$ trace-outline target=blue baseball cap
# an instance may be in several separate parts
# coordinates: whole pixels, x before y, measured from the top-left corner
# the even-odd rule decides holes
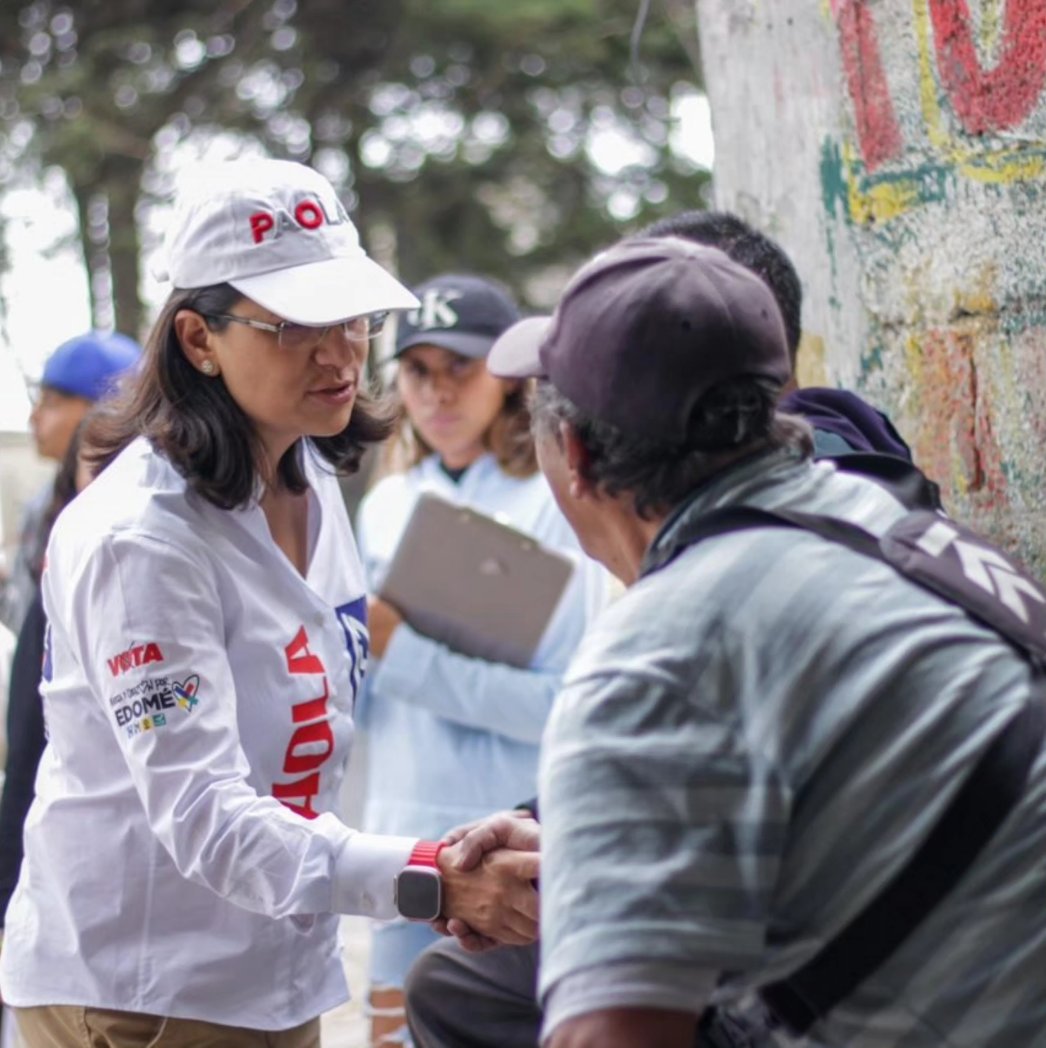
[[[66,394],[96,401],[112,391],[120,375],[137,364],[142,352],[138,343],[123,334],[92,331],[65,341],[47,359],[41,379],[41,386],[52,388]]]

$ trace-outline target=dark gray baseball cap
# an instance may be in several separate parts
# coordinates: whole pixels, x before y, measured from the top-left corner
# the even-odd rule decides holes
[[[696,402],[710,389],[724,380],[746,376],[764,377],[782,386],[792,374],[784,326],[775,298],[761,279],[716,249],[675,238],[626,239],[588,262],[569,282],[552,317],[526,318],[497,339],[488,357],[488,370],[501,377],[544,377],[581,410],[624,431],[655,440],[677,443],[685,441]]]
[[[486,278],[464,274],[445,274],[433,278],[412,290],[420,301],[419,307],[400,315],[398,320],[395,356],[416,345],[433,345],[473,358],[481,358],[487,355],[496,338],[520,318],[519,310],[506,288],[497,282]]]

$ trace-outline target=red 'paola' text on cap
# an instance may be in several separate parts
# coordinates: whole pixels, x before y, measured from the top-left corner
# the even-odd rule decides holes
[[[281,208],[274,211],[259,211],[252,213],[249,219],[253,242],[258,245],[266,239],[273,240],[287,232],[313,231],[324,225],[338,225],[349,221],[349,216],[340,201],[334,200],[334,213],[326,203],[316,198],[307,197],[296,204],[292,213]]]

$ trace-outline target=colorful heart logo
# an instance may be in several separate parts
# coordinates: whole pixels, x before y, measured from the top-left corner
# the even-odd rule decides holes
[[[187,712],[191,712],[199,702],[197,696],[200,680],[198,675],[193,674],[182,682],[173,681],[171,685],[177,704]]]

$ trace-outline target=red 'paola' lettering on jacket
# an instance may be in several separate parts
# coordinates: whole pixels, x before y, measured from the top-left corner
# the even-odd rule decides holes
[[[162,662],[164,658],[161,650],[157,643],[152,642],[142,645],[136,645],[108,659],[107,663],[112,676],[116,677],[132,669],[146,664]]]
[[[314,675],[322,677],[322,694],[292,706],[292,720],[297,726],[287,746],[282,771],[287,775],[299,776],[290,782],[273,784],[272,795],[291,810],[306,818],[315,818],[319,814],[313,807],[314,799],[320,791],[320,768],[330,756],[334,747],[334,740],[328,717],[327,704],[329,688],[325,667],[320,657],[309,651],[307,632],[301,626],[293,640],[285,648],[288,671],[293,675]]]

